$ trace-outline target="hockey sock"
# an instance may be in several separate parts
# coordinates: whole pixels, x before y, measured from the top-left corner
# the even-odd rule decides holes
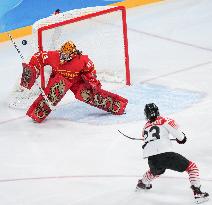
[[[161,175],[156,175],[154,176],[149,169],[143,176],[142,181],[144,184],[151,184],[149,183],[160,176]]]
[[[199,171],[198,167],[197,166],[194,162],[190,161],[188,166],[186,170],[186,172],[187,172],[189,176],[189,180],[192,186],[193,185],[196,187],[200,187]]]

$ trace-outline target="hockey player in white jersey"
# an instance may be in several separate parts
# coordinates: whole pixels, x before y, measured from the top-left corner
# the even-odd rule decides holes
[[[169,137],[170,135],[180,144],[184,144],[187,139],[185,135],[179,128],[175,121],[171,119],[160,116],[159,109],[154,103],[149,103],[151,104],[146,104],[144,111],[147,120],[148,120],[143,129],[143,133],[142,134],[144,142],[143,147],[143,157],[148,158],[149,170],[144,174],[142,179],[139,179],[135,190],[148,189],[152,188],[151,182],[165,172],[166,169],[168,169],[180,172],[184,172],[184,171],[188,173],[191,186],[191,188],[194,194],[194,198],[196,203],[201,203],[209,199],[209,194],[200,190],[201,184],[200,186],[199,171],[197,165],[193,162],[187,159],[183,156],[179,154],[172,151],[171,141]]]

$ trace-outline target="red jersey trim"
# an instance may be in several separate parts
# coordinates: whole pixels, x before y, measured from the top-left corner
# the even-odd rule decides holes
[[[163,125],[166,121],[167,123],[167,119],[163,117],[160,116],[158,117],[157,118],[154,122],[149,122],[149,121],[145,124],[144,129],[148,128],[149,127],[155,125]]]
[[[176,129],[178,129],[178,126],[174,120],[172,120],[168,122],[169,125]]]

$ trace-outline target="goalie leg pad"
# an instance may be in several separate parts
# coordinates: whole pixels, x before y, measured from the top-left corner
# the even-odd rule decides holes
[[[81,84],[79,87],[79,88],[75,94],[76,99],[77,99],[86,103],[90,104],[90,105],[98,108],[111,113],[115,115],[123,115],[128,102],[128,100],[118,95],[102,89],[98,89],[97,92],[93,93],[92,89],[88,88],[85,84]]]
[[[30,117],[35,121],[40,123],[41,122],[47,117],[52,110],[51,109],[49,105],[51,103],[52,106],[56,106],[64,96],[69,89],[71,85],[71,84],[68,80],[61,76],[61,75],[58,74],[54,77],[49,79],[49,81],[47,86],[44,91],[44,92],[46,96],[45,98],[41,93],[40,95],[34,102],[30,107],[26,114]]]
[[[50,78],[50,79],[47,86],[44,91],[48,99],[51,103],[54,107],[55,106],[59,103],[66,93],[70,88],[72,84],[65,78],[59,74],[58,74],[54,76],[56,77]]]
[[[36,78],[36,69],[32,66],[25,63],[22,63],[23,69],[21,80],[21,81],[20,85],[28,89],[32,89],[30,88],[34,85]]]
[[[52,110],[51,109],[48,105],[48,104],[43,96],[40,94],[39,96],[33,103],[28,110],[26,114],[27,115],[33,119],[35,121],[39,123],[41,123],[49,114]]]

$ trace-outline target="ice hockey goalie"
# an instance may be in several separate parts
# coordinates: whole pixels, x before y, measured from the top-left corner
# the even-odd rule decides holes
[[[86,103],[90,105],[111,113],[115,115],[122,115],[124,112],[128,102],[128,100],[116,94],[107,91],[102,89],[100,81],[96,77],[96,71],[93,63],[87,55],[83,55],[82,52],[77,49],[75,44],[71,41],[68,41],[63,44],[59,50],[44,52],[46,51],[41,51],[33,55],[30,60],[28,64],[23,63],[23,71],[20,85],[28,89],[31,89],[41,72],[45,65],[50,65],[52,68],[52,72],[49,79],[47,86],[43,90],[43,91],[33,103],[27,111],[27,115],[37,122],[41,122],[49,115],[52,110],[52,106],[56,106],[61,100],[69,89],[75,94],[75,98]]]

